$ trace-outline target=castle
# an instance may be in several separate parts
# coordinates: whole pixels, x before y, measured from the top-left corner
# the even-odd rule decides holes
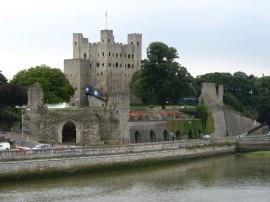
[[[142,34],[128,34],[127,44],[117,43],[115,42],[113,32],[112,30],[101,30],[101,40],[97,43],[89,43],[88,38],[84,38],[81,33],[73,33],[73,59],[68,59],[64,60],[64,72],[66,76],[75,90],[75,93],[73,97],[70,101],[70,106],[87,106],[93,102],[89,102],[92,96],[87,95],[95,95],[103,100],[107,100],[107,93],[124,92],[129,92],[128,84],[134,72],[141,68],[142,50]],[[131,101],[135,99],[134,97],[130,96]]]

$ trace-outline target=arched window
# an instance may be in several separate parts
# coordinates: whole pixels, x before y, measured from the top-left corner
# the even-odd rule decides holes
[[[141,141],[141,136],[139,132],[137,130],[135,133],[135,141],[136,143],[140,143]]]
[[[164,140],[165,141],[169,141],[169,135],[167,130],[164,130],[163,134]]]
[[[156,136],[154,132],[152,130],[150,133],[150,142],[156,142]]]

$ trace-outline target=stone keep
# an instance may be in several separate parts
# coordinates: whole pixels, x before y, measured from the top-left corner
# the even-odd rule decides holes
[[[101,40],[97,43],[89,43],[88,38],[84,38],[81,33],[73,33],[73,59],[64,60],[64,72],[66,76],[75,90],[75,94],[70,103],[71,106],[88,106],[88,99],[85,93],[85,87],[89,85],[91,90],[98,89],[100,96],[106,98],[107,93],[122,92],[129,92],[128,84],[133,73],[137,70],[141,68],[142,48],[142,34],[128,34],[127,44],[115,43],[113,32],[112,30],[101,30]],[[131,101],[136,98],[130,98]]]

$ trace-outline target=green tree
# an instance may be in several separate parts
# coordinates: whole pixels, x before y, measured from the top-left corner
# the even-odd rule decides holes
[[[7,79],[2,73],[1,69],[0,71],[0,86],[6,83],[7,83],[8,80]]]
[[[58,69],[54,68],[50,68],[50,67],[45,65],[41,65],[41,66],[32,67],[26,70],[23,70],[19,72],[15,75],[11,81],[11,83],[17,84],[22,86],[28,89],[31,85],[37,82],[41,84],[43,86],[44,94],[44,102],[47,103],[51,104],[56,103],[69,102],[69,101],[74,94],[74,90],[72,86],[70,85],[69,81],[66,77],[63,72],[62,72]]]
[[[205,132],[207,122],[208,114],[208,110],[206,106],[202,103],[200,103],[200,104],[196,106],[195,117],[196,118],[201,119],[202,121],[202,129],[205,134]]]
[[[8,125],[10,130],[12,125],[15,122],[20,120],[19,110],[13,107],[7,106],[8,107],[0,108],[0,121],[6,122]]]
[[[168,101],[174,104],[178,102],[181,97],[188,96],[195,96],[195,89],[189,84],[193,82],[193,77],[187,72],[186,68],[181,65],[174,60],[178,58],[177,50],[173,47],[169,47],[165,44],[160,42],[152,42],[147,49],[147,59],[142,61],[142,68],[137,72],[133,74],[131,81],[129,84],[132,93],[143,100],[146,100],[147,104],[161,104],[165,109],[165,105]]]

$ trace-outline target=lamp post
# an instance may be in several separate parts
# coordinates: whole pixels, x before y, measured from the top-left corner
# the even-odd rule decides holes
[[[25,112],[24,114],[25,110],[24,109],[22,109],[22,118],[21,116],[22,128],[21,132],[22,144],[21,144],[23,147],[24,133],[24,120]],[[28,111],[32,110],[30,109],[25,109]]]
[[[22,118],[21,116],[22,122],[21,120],[22,124],[22,129],[21,133],[22,143],[21,145],[23,146],[24,132],[23,133],[24,129],[24,110],[22,110]]]
[[[174,129],[173,116],[173,102],[172,105],[172,132],[173,142],[174,140]]]

